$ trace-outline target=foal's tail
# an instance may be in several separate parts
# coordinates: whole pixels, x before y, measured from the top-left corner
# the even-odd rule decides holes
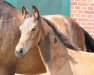
[[[88,52],[94,52],[94,40],[89,34],[89,33],[82,28],[82,30],[85,36],[85,41],[86,47]]]

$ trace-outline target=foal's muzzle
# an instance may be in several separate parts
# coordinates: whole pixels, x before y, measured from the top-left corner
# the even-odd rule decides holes
[[[24,56],[25,54],[24,55],[24,50],[25,49],[21,48],[19,50],[15,52],[17,56]]]

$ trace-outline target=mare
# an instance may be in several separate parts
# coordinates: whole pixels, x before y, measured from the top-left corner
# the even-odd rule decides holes
[[[33,46],[37,45],[39,50],[42,61],[45,66],[45,67],[47,71],[47,75],[93,75],[94,73],[94,66],[93,68],[94,64],[93,65],[94,61],[94,55],[93,53],[89,53],[78,50],[79,51],[73,50],[75,49],[70,49],[65,46],[61,40],[59,36],[50,25],[47,24],[45,20],[43,20],[39,14],[38,9],[34,6],[32,6],[32,17],[30,17],[26,18],[22,25],[20,27],[21,36],[18,43],[16,47],[16,52],[15,50],[16,55],[21,57],[26,55],[26,54],[30,48],[35,47]],[[56,40],[58,41],[55,43],[54,44],[54,39],[57,36]],[[68,40],[66,37],[63,37],[65,41]]]
[[[19,58],[15,56],[15,47],[18,41],[19,41],[20,35],[19,27],[22,23],[24,19],[21,13],[13,6],[7,2],[2,0],[0,0],[0,75],[14,75],[15,71],[17,73],[22,73],[26,74],[27,73],[33,74],[38,73],[42,73],[46,71],[41,59],[40,54],[39,56],[38,48],[36,47],[32,48],[30,51],[25,57]]]

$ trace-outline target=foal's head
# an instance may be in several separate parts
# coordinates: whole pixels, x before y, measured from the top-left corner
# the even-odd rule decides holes
[[[32,17],[30,17],[28,13],[25,8],[26,7],[23,7],[22,12],[22,14],[25,19],[25,20],[21,26],[20,27],[21,36],[18,43],[16,47],[16,55],[19,56],[24,56],[28,51],[28,50],[39,42],[39,38],[41,35],[39,31],[40,27],[41,27],[40,24],[41,23],[40,20],[40,16],[38,10],[35,6],[32,6]]]

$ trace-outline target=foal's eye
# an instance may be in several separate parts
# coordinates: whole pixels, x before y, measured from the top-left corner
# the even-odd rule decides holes
[[[36,28],[33,28],[32,31],[36,31]]]

